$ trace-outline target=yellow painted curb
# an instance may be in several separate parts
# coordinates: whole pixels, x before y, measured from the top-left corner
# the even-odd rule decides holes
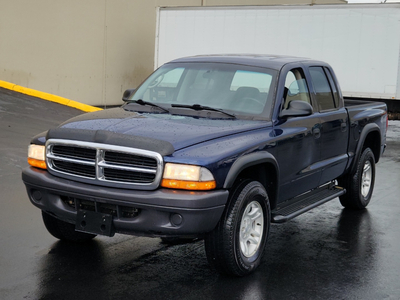
[[[71,107],[87,112],[92,112],[102,110],[101,108],[96,107],[85,104],[65,98],[47,93],[28,88],[20,86],[15,84],[0,80],[0,87],[1,87],[21,93],[43,99],[49,101],[54,102]]]

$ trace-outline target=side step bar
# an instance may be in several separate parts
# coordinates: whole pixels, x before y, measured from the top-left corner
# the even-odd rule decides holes
[[[271,216],[271,223],[281,223],[285,222],[306,212],[314,208],[338,197],[346,193],[346,190],[338,186],[331,185],[327,185],[317,189],[295,198],[282,204],[286,206],[277,207],[277,209],[273,210]],[[284,204],[289,203],[286,205]]]

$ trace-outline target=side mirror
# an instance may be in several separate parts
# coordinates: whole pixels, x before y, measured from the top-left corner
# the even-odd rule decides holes
[[[129,101],[131,97],[134,93],[137,90],[135,89],[128,89],[123,93],[122,100],[125,102]]]
[[[313,109],[311,105],[307,102],[299,100],[294,100],[290,101],[287,109],[281,111],[279,117],[284,118],[284,117],[305,116],[311,115],[313,113]]]

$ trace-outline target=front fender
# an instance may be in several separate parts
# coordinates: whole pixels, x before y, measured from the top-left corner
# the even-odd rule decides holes
[[[264,151],[259,151],[261,152],[256,152],[245,155],[240,157],[234,162],[229,171],[225,180],[223,188],[228,189],[232,187],[238,176],[242,171],[249,167],[262,164],[272,164],[276,172],[276,178],[278,182],[279,175],[279,167],[277,161],[273,155],[268,152]],[[276,186],[279,186],[277,182],[276,181]]]

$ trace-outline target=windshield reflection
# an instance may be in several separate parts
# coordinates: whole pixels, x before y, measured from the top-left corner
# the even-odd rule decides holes
[[[165,104],[184,105],[190,106],[197,105],[210,107],[228,112],[235,115],[249,115],[258,116],[263,115],[268,116],[271,109],[273,89],[276,79],[277,71],[269,69],[249,66],[215,63],[171,63],[163,66],[154,72],[136,91],[132,96],[130,100],[147,102],[160,104],[165,106]]]

